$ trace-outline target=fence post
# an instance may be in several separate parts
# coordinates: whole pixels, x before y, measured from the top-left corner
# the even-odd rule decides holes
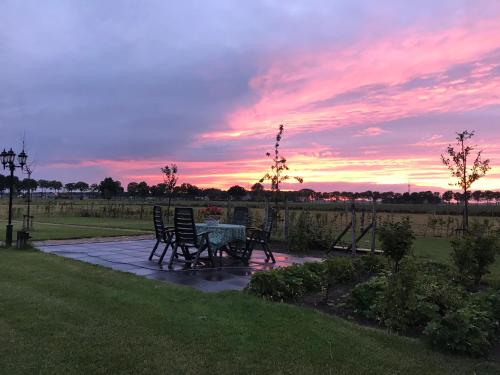
[[[372,209],[372,221],[371,240],[371,255],[373,255],[375,254],[376,242],[376,228],[377,224],[375,206],[375,202],[373,202]]]
[[[356,212],[354,202],[353,200],[352,206],[352,210],[351,208],[352,213],[351,220],[352,226],[351,224],[352,243],[352,256],[356,256],[356,250],[357,252],[356,243]]]
[[[288,199],[289,198],[285,197],[284,208],[284,229],[283,233],[285,238],[285,241],[288,241],[289,231],[289,214],[288,203]]]

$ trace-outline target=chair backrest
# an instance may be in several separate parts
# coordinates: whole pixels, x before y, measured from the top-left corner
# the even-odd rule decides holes
[[[249,213],[248,207],[235,207],[233,212],[232,223],[232,224],[239,225],[247,226],[248,225]]]
[[[174,214],[174,222],[176,241],[180,243],[197,245],[197,235],[195,226],[193,209],[185,207],[176,207]]]
[[[274,221],[276,214],[274,209],[270,208],[269,207],[266,219],[262,226],[262,230],[266,235],[267,238],[269,238],[273,227]]]
[[[160,206],[155,205],[153,208],[153,221],[156,238],[158,240],[166,240],[166,234],[164,226],[163,219],[162,210]]]

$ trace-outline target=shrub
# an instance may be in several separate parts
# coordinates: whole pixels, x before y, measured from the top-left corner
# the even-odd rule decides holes
[[[357,262],[362,270],[367,273],[373,274],[377,274],[387,269],[387,262],[385,258],[380,256],[373,256],[367,255],[369,256],[364,256],[357,258]]]
[[[381,306],[383,297],[387,288],[387,276],[376,276],[366,282],[356,285],[351,292],[350,302],[355,312],[364,317],[370,319],[379,320],[381,316]]]
[[[325,286],[325,266],[320,263],[316,265],[312,263],[306,263],[303,265],[296,264],[288,267],[275,269],[270,271],[258,272],[253,275],[246,289],[249,292],[269,300],[285,302],[295,300],[308,292],[320,291]]]
[[[458,273],[459,278],[467,285],[472,283],[477,286],[480,283],[482,276],[489,272],[489,266],[495,261],[495,254],[498,250],[498,246],[497,239],[484,233],[479,227],[475,226],[472,230],[461,238],[452,240],[452,259]]]
[[[307,251],[312,249],[325,250],[328,245],[323,237],[321,228],[318,223],[314,223],[311,213],[307,210],[303,210],[299,215],[296,223],[292,227],[289,236],[289,246],[291,250],[298,251]]]
[[[392,264],[393,272],[397,272],[399,268],[400,263],[404,257],[410,254],[415,237],[408,217],[402,221],[398,222],[386,222],[379,228],[378,233],[384,255],[387,256]]]
[[[417,300],[416,295],[417,275],[415,262],[410,258],[406,257],[402,262],[397,273],[391,273],[388,278],[388,283],[384,294],[382,308],[382,314],[383,324],[392,330],[397,331],[404,331],[410,326],[414,325]]]
[[[351,281],[355,279],[359,276],[359,270],[355,263],[351,257],[343,256],[337,256],[329,258],[325,261],[327,272],[327,276],[328,280],[334,282],[339,283],[343,283]]]
[[[424,332],[427,336],[432,346],[454,352],[465,353],[476,356],[485,355],[492,343],[495,324],[489,313],[475,304],[471,304],[455,311],[449,312],[442,318],[432,321],[426,328]]]

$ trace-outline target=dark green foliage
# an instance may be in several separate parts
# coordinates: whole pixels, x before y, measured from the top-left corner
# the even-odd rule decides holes
[[[469,233],[458,239],[453,239],[451,242],[453,250],[451,256],[459,277],[465,284],[472,284],[477,285],[480,283],[482,276],[489,272],[489,266],[495,261],[495,255],[498,250],[498,242],[496,238],[485,233],[476,225]]]
[[[336,256],[336,257],[329,258],[325,261],[326,265],[326,279],[327,283],[326,285],[325,302],[328,301],[330,291],[334,285],[346,283],[354,280],[358,278],[361,270],[353,259],[349,257]]]
[[[336,256],[329,258],[325,261],[327,270],[327,277],[329,281],[336,283],[344,283],[355,280],[359,275],[360,271],[358,267],[356,267],[355,261],[351,257],[343,256]]]
[[[325,250],[329,244],[324,238],[322,229],[317,222],[315,222],[309,210],[301,211],[295,224],[291,228],[289,236],[289,245],[291,250],[298,251],[321,250]]]
[[[288,267],[275,269],[270,271],[258,272],[253,275],[246,289],[249,292],[269,300],[286,302],[295,300],[300,297],[309,292],[315,292],[319,291],[324,287],[326,270],[322,263],[312,264],[314,263],[306,263],[303,265],[296,264]]]
[[[372,274],[377,274],[383,271],[387,270],[387,261],[385,257],[379,256],[363,256],[357,259],[357,263],[359,263],[359,266],[364,272]]]
[[[355,312],[364,317],[375,320],[379,320],[381,313],[381,306],[385,291],[387,288],[387,278],[384,276],[376,276],[366,282],[356,285],[352,291],[350,300]]]
[[[478,303],[470,303],[463,307],[454,311],[448,312],[444,317],[432,321],[426,328],[424,332],[427,336],[432,346],[441,349],[478,356],[485,355],[491,346],[494,339],[494,334],[498,326],[498,321],[493,315],[491,310],[486,309]]]
[[[410,254],[412,249],[412,245],[415,237],[408,217],[402,221],[398,222],[386,222],[378,229],[378,233],[384,255],[388,257],[393,268],[393,272],[397,272],[401,261],[404,257]]]
[[[384,294],[382,306],[382,314],[383,324],[393,331],[404,331],[413,324],[413,311],[415,311],[417,302],[416,290],[417,284],[417,269],[414,261],[410,258],[406,257],[401,263],[397,273],[393,273],[388,276],[388,284]]]

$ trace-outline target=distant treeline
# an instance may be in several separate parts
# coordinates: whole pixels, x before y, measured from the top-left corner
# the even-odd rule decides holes
[[[149,197],[160,198],[166,198],[171,194],[172,198],[178,199],[239,200],[263,200],[270,195],[270,191],[266,190],[262,184],[256,182],[249,191],[243,187],[235,185],[226,190],[215,188],[200,188],[187,182],[175,187],[170,194],[167,190],[167,185],[163,183],[149,186],[145,181],[129,183],[125,189],[120,182],[109,177],[98,183],[90,184],[83,181],[65,184],[56,180],[49,180],[19,179],[14,176],[13,185],[16,193],[25,194],[29,191],[33,192],[37,191],[42,196],[50,193],[65,197],[76,197],[111,198],[119,196],[125,196],[144,199]],[[312,202],[317,201],[347,201],[356,200],[375,201],[385,203],[408,204],[423,204],[458,203],[463,201],[463,194],[459,192],[447,191],[443,193],[428,191],[407,193],[369,191],[359,192],[338,191],[328,192],[318,192],[311,189],[303,189],[295,191],[285,191],[279,192],[290,201]],[[500,191],[483,190],[477,190],[470,193],[469,199],[478,203],[500,203]],[[0,175],[0,196],[10,189],[10,177]]]

